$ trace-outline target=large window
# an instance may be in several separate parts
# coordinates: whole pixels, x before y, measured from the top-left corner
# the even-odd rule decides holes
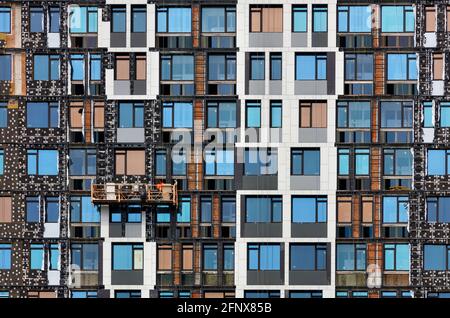
[[[234,176],[234,149],[205,149],[205,176]]]
[[[264,80],[265,78],[265,58],[264,53],[250,53],[250,80]]]
[[[366,271],[366,244],[337,244],[337,271]]]
[[[30,32],[35,33],[40,33],[44,32],[44,11],[42,7],[30,7]]]
[[[246,114],[245,112],[246,118],[246,128],[260,128],[261,126],[261,105],[260,101],[247,101],[246,104],[246,110],[245,108]]]
[[[383,165],[384,169],[384,175],[405,176],[412,175],[412,169],[413,155],[411,149],[384,149],[383,155],[384,157]]]
[[[292,223],[323,223],[327,221],[327,197],[305,197],[294,196],[292,199]]]
[[[163,120],[163,128],[193,128],[193,110],[192,103],[186,102],[164,102],[163,105],[162,122]]]
[[[12,78],[12,59],[11,55],[7,54],[1,54],[0,57],[0,81],[10,81]]]
[[[283,32],[283,10],[282,6],[264,6],[250,5],[250,32]]]
[[[320,149],[291,149],[291,175],[317,176],[321,175],[320,174]]]
[[[428,197],[426,201],[426,214],[428,222],[435,222],[450,223],[450,197]]]
[[[414,32],[415,22],[414,15],[414,11],[412,6],[385,6],[381,6],[381,32]]]
[[[160,150],[156,150],[155,159],[155,175],[158,176],[166,176],[167,162],[167,154],[166,150],[162,149],[158,149]]]
[[[296,71],[295,80],[326,80],[327,74],[327,59],[326,55],[322,54],[313,55],[311,54],[296,54]]]
[[[3,33],[10,33],[11,31],[11,8],[9,7],[0,7],[0,32]]]
[[[338,6],[338,32],[364,33],[368,33],[371,32],[371,10],[370,6]]]
[[[0,102],[0,128],[6,128],[8,125],[8,104],[5,102]]]
[[[30,269],[33,270],[41,270],[43,269],[44,261],[44,245],[42,244],[30,244]]]
[[[441,102],[440,105],[440,117],[439,115],[440,121],[440,126],[443,127],[447,128],[450,127],[450,102]]]
[[[328,14],[327,9],[327,5],[313,5],[312,8],[312,14],[313,32],[327,32],[327,28],[328,24],[327,20]]]
[[[337,124],[338,128],[370,128],[370,121],[371,115],[370,102],[366,101],[339,101],[337,104]]]
[[[115,152],[115,175],[145,175],[146,168],[145,163],[145,150],[117,149]]]
[[[59,127],[59,106],[57,102],[27,102],[26,108],[27,124],[27,128],[55,128]]]
[[[236,102],[207,102],[207,116],[206,120],[207,128],[232,128],[236,127]]]
[[[218,254],[217,245],[215,244],[206,244],[204,245],[203,246],[203,270],[216,271],[217,269],[217,262]]]
[[[303,271],[321,271],[326,270],[327,266],[327,249],[326,244],[291,244],[290,249],[290,270]]]
[[[177,213],[176,221],[179,223],[190,223],[191,221],[191,201],[190,197],[186,196],[185,197],[181,197]]]
[[[223,254],[224,264],[223,266],[225,271],[228,270],[234,270],[234,244],[224,244],[223,247]]]
[[[236,54],[220,55],[213,54],[208,56],[208,80],[213,81],[236,80]]]
[[[84,81],[85,77],[84,56],[83,54],[71,54],[70,57],[70,62],[71,80],[76,81]]]
[[[172,175],[175,176],[185,176],[187,172],[187,154],[185,150],[183,149],[172,150]]]
[[[27,149],[27,175],[58,175],[58,150],[43,150]]]
[[[170,7],[168,8],[157,8],[157,32],[161,32],[164,33],[168,32],[173,33],[191,33],[191,8],[177,7]]]
[[[381,105],[381,128],[411,128],[413,120],[412,102],[397,102],[395,101],[391,102],[387,102],[385,101],[380,103]]]
[[[345,54],[345,81],[369,81],[373,79],[373,65],[374,61],[373,58],[373,54]]]
[[[69,173],[71,176],[75,176],[96,175],[96,149],[70,149],[69,154],[70,159],[69,162]]]
[[[300,119],[299,117],[300,128],[327,128],[327,103],[318,101],[314,102],[300,101],[299,109],[299,113]]]
[[[277,223],[281,222],[282,216],[282,196],[261,197],[251,196],[247,196],[245,199],[245,223]]]
[[[112,244],[112,251],[113,255],[112,268],[114,270],[143,270],[143,244],[136,243],[138,244]]]
[[[440,245],[424,244],[424,253],[423,270],[438,270],[445,271],[450,269],[450,245]]]
[[[119,110],[119,128],[144,128],[144,104],[139,102],[134,103],[128,102],[120,102],[118,106]]]
[[[446,175],[450,174],[450,150],[432,149],[429,149],[427,153],[427,175]]]
[[[100,223],[100,208],[92,203],[90,196],[72,196],[70,199],[70,218],[71,222],[78,223]]]
[[[387,80],[394,81],[398,80],[402,81],[411,80],[417,80],[416,54],[394,54],[390,53],[392,54],[387,54]]]
[[[49,16],[48,14],[49,20],[49,32],[52,33],[59,33],[60,31],[60,8],[57,6],[52,6],[50,7],[49,8]]]
[[[189,81],[194,80],[194,59],[193,55],[161,55],[161,80],[166,81]]]
[[[98,244],[86,243],[71,243],[71,265],[77,269],[84,270],[98,270],[99,248]]]
[[[59,221],[60,204],[60,200],[59,197],[48,197],[46,198],[45,199],[45,222],[48,223],[58,223]]]
[[[0,175],[3,175],[4,173],[4,163],[5,159],[4,150],[2,149],[0,149]]]
[[[383,223],[407,223],[409,218],[409,202],[408,197],[386,196],[383,199]]]
[[[259,271],[272,270],[280,270],[281,252],[281,248],[280,244],[247,244],[248,252],[248,270],[255,270]]]
[[[389,271],[409,271],[410,267],[410,261],[409,244],[384,244],[384,269]]]
[[[27,197],[26,200],[25,213],[26,211],[26,222],[31,223],[36,223],[40,222],[40,204],[39,197]]]
[[[76,5],[70,6],[69,13],[70,21],[69,19],[70,31],[72,33],[96,33],[97,31],[98,15],[98,11],[97,7],[93,6],[81,6]]]
[[[60,57],[57,55],[34,55],[34,80],[59,80],[60,76],[59,73]]]
[[[111,9],[111,17],[112,15],[111,22],[111,32],[118,33],[125,33],[126,31],[126,7],[124,6],[112,6]]]
[[[282,128],[282,102],[279,100],[271,100],[270,103],[270,128]]]
[[[307,5],[293,5],[292,10],[292,32],[307,32]]]
[[[272,148],[266,149],[267,148],[255,149],[257,148],[250,149],[246,148],[244,155],[244,175],[249,176],[277,175],[278,169],[278,159],[277,150]]]
[[[10,244],[5,244],[1,243],[0,246],[0,270],[7,270],[11,269],[12,248],[12,245]]]
[[[236,32],[236,9],[233,7],[203,7],[201,12],[202,20],[202,32],[220,33],[227,32]]]
[[[136,33],[145,33],[147,28],[147,17],[146,6],[134,5],[135,6],[131,6],[131,32]]]
[[[235,197],[221,197],[221,206],[222,222],[225,223],[234,223],[236,220],[236,201]]]

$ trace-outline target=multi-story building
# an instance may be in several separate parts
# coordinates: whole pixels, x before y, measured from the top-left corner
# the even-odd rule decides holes
[[[0,0],[0,297],[117,298],[216,298],[448,297],[450,291],[448,279],[449,221],[450,128],[449,69],[450,0],[378,0],[229,0],[179,1],[117,0],[27,1]]]

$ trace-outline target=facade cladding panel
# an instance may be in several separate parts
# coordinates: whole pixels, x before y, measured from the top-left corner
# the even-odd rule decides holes
[[[449,68],[450,0],[414,1],[233,0],[213,1],[80,0],[76,1],[0,1],[0,298],[114,298],[371,297],[447,297],[450,292],[448,277],[450,201],[449,183],[450,165],[450,107],[448,80]]]

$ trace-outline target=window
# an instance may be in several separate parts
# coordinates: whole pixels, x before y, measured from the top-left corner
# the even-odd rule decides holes
[[[58,223],[59,221],[60,201],[59,197],[46,197],[45,200],[45,222],[48,223]]]
[[[162,118],[163,128],[193,128],[193,108],[192,103],[186,102],[164,102],[163,105]]]
[[[40,202],[39,197],[27,197],[26,200],[26,222],[31,223],[38,223],[40,220]]]
[[[112,244],[112,250],[113,256],[112,265],[112,270],[143,270],[143,244]]]
[[[271,52],[270,55],[270,80],[282,80],[282,55],[281,53]]]
[[[428,197],[426,201],[426,210],[427,222],[435,222],[450,223],[450,197]]]
[[[90,196],[71,196],[70,199],[70,218],[71,222],[76,223],[100,223],[100,208],[92,203]]]
[[[215,33],[232,32],[236,32],[236,8],[232,7],[203,7],[201,12],[202,20],[202,32],[211,32]]]
[[[124,6],[112,6],[111,9],[111,32],[125,33],[126,31],[126,7]]]
[[[313,28],[313,32],[327,32],[327,5],[313,5],[312,8]]]
[[[410,257],[409,252],[409,244],[384,244],[384,270],[401,271],[409,271],[410,266],[409,265],[409,261]]]
[[[81,6],[76,5],[70,6],[69,13],[70,21],[69,19],[70,33],[97,33],[98,14],[97,10],[98,11],[97,7],[93,6]]]
[[[303,197],[294,196],[292,199],[292,223],[323,223],[327,221],[327,197]]]
[[[236,201],[234,197],[221,197],[221,204],[222,222],[225,223],[234,223],[236,220]]]
[[[9,7],[0,7],[0,32],[3,33],[10,33],[11,31],[11,8]]]
[[[355,175],[369,175],[370,163],[370,150],[361,148],[359,149],[355,149]]]
[[[281,128],[282,126],[282,102],[280,101],[270,101],[270,128]]]
[[[119,110],[119,128],[144,128],[144,104],[139,102],[133,103],[124,102],[120,102],[118,106]]]
[[[52,80],[59,80],[60,76],[59,73],[60,61],[60,57],[57,55],[34,55],[34,80],[46,80],[44,81]]]
[[[259,271],[272,270],[280,270],[281,250],[281,244],[247,244],[248,252],[248,270],[255,270]]]
[[[234,176],[234,149],[205,149],[205,176]]]
[[[136,33],[145,33],[147,28],[147,22],[146,24],[147,17],[146,6],[131,5],[131,17],[132,21],[131,26],[131,32]]]
[[[434,111],[433,102],[429,101],[424,101],[422,107],[423,105],[423,127],[426,128],[430,128],[434,127]]]
[[[337,270],[342,271],[366,271],[366,244],[337,244]]]
[[[264,53],[250,53],[250,80],[264,80],[265,78],[265,58]]]
[[[315,55],[307,54],[296,54],[296,75],[295,80],[326,80],[327,74],[327,59],[326,55],[319,54]]]
[[[213,81],[236,80],[236,55],[217,55],[213,54],[208,56],[208,80]]]
[[[179,223],[190,223],[191,219],[191,201],[190,197],[181,197],[181,198],[177,214],[177,219],[175,220]]]
[[[101,72],[102,68],[101,55],[99,54],[91,54],[89,55],[90,61],[90,80],[93,81],[100,81],[101,79]],[[139,73],[139,69],[135,72]],[[138,65],[139,67],[139,62]]]
[[[427,153],[427,175],[446,175],[450,174],[450,150],[433,150],[429,149]]]
[[[338,149],[338,175],[342,176],[343,175],[349,175],[350,171],[350,150],[348,149]]]
[[[49,7],[49,32],[52,33],[59,33],[60,31],[60,8],[55,6],[56,7],[53,6]]]
[[[27,122],[27,128],[59,128],[59,104],[56,102],[27,102],[26,108]]]
[[[412,102],[397,102],[381,102],[381,128],[411,128],[413,120]]]
[[[74,81],[84,81],[85,77],[84,64],[84,55],[82,54],[71,54],[70,56],[70,60],[71,80]]]
[[[345,54],[345,81],[368,81],[373,80],[373,54]]]
[[[71,243],[71,262],[72,266],[78,266],[74,268],[82,270],[98,270],[98,266],[99,250],[98,244],[86,243]]]
[[[300,128],[327,128],[327,102],[312,102],[300,101],[299,108],[299,113],[300,119],[299,117]]]
[[[141,223],[142,219],[141,206],[132,204],[133,205],[119,206],[115,206],[110,208],[111,213],[110,216],[110,222],[113,223],[120,223],[124,222],[129,223]]]
[[[4,150],[2,149],[0,149],[0,175],[3,175],[4,173]]]
[[[191,8],[176,7],[172,7],[166,8],[157,8],[157,32],[183,33],[191,33]]]
[[[317,176],[321,175],[320,174],[320,149],[291,149],[291,175]]]
[[[11,249],[12,245],[10,244],[6,244],[0,243],[0,270],[7,270],[11,269],[11,260],[12,256]]]
[[[385,196],[383,199],[383,223],[407,223],[409,218],[409,201],[408,197]]]
[[[322,291],[289,291],[289,298],[323,298],[323,294]]]
[[[115,155],[115,175],[145,175],[145,150],[116,150]]]
[[[261,197],[251,196],[247,196],[245,199],[245,223],[277,223],[281,222],[282,216],[282,196]]]
[[[69,149],[69,156],[70,157],[69,164],[69,175],[74,176],[96,175],[96,149]]]
[[[209,197],[204,197],[203,195],[200,199],[200,221],[203,223],[211,223],[212,221],[212,198],[208,196]]]
[[[44,245],[42,244],[30,244],[30,269],[33,270],[43,270],[44,260]]]
[[[247,101],[246,104],[246,127],[249,128],[260,128],[261,126],[261,105],[260,101]]]
[[[207,128],[236,128],[236,102],[207,102],[207,116],[206,120],[207,124]]]
[[[440,245],[424,244],[424,252],[423,259],[424,257],[423,266],[424,270],[441,270],[445,271],[450,269],[449,263],[450,255],[450,245]]]
[[[338,32],[364,33],[368,33],[371,32],[371,10],[370,6],[338,6]]]
[[[339,101],[337,105],[337,111],[338,121],[337,119],[338,128],[370,128],[370,119],[371,117],[370,102],[345,102]]]
[[[290,244],[290,270],[299,271],[322,271],[327,269],[327,251],[326,244]]]
[[[414,32],[415,25],[414,12],[412,6],[381,6],[381,32]]]
[[[207,245],[203,245],[203,270],[207,270],[216,271],[217,269],[217,259],[218,253],[216,244],[209,244]]]
[[[44,12],[42,7],[30,7],[30,32],[35,33],[40,33],[44,32]]]
[[[115,298],[141,298],[141,291],[130,291],[116,290],[115,293]]]
[[[223,264],[224,268],[225,271],[230,270],[234,270],[234,245],[232,244],[224,244],[223,247],[223,256],[224,262],[223,260],[224,266]]]
[[[78,291],[71,291],[71,298],[97,298],[97,291],[80,291],[76,290]]]
[[[292,32],[307,32],[307,6],[305,5],[293,5],[292,10]]]
[[[158,176],[166,176],[167,162],[167,154],[165,150],[156,150],[156,155],[155,153],[156,158],[155,163],[156,167],[155,168],[155,175]]]
[[[8,125],[8,104],[5,102],[0,102],[0,128],[6,128]]]
[[[276,290],[268,290],[266,291],[245,291],[244,294],[244,298],[280,298],[280,291]]]
[[[194,80],[194,59],[193,55],[161,55],[161,81],[190,81]]]
[[[43,150],[27,149],[27,175],[58,175],[58,150]]]
[[[412,167],[413,157],[411,149],[384,149],[384,160],[383,164],[384,168],[384,175],[407,176],[412,175]]]
[[[0,57],[0,80],[3,81],[10,81],[12,78],[11,55],[5,54],[1,54]]]
[[[282,6],[262,6],[250,5],[250,32],[283,32],[283,10]]]
[[[440,126],[443,127],[447,128],[450,127],[450,102],[441,102],[440,105]]]
[[[443,80],[444,72],[443,73],[444,67],[443,62],[444,64],[443,55],[444,54],[433,53],[432,58],[433,56],[433,80]]]
[[[170,222],[171,214],[168,205],[158,205],[156,210],[157,218],[156,218],[158,223],[168,223]]]
[[[172,175],[175,176],[184,176],[186,175],[186,171],[187,155],[185,150],[183,149],[175,150],[175,148],[172,152]]]
[[[246,148],[244,155],[245,159],[244,166],[244,175],[249,176],[277,175],[278,170],[278,157],[276,149],[268,148],[264,148],[258,149],[256,148],[250,149]]]
[[[392,81],[399,80],[416,80],[417,78],[416,58],[416,54],[387,54],[388,65],[387,66],[387,79]]]

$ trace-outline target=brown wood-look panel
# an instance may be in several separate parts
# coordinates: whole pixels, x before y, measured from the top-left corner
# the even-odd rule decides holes
[[[379,108],[378,101],[374,99],[374,100],[371,101],[371,139],[373,143],[377,143],[379,139],[379,129],[378,120]]]
[[[91,143],[91,133],[92,133],[91,129],[92,115],[91,106],[91,102],[90,100],[86,100],[84,104],[84,119],[85,121],[84,126],[86,143]]]
[[[371,151],[371,188],[374,192],[381,189],[381,160],[382,160],[381,156],[382,156],[380,148],[372,148]]]
[[[358,238],[360,235],[360,226],[361,222],[360,215],[360,197],[359,195],[355,195],[352,199],[352,203],[353,207],[352,212],[352,223],[353,227],[352,231],[353,235],[354,238]]]
[[[218,195],[214,195],[213,197],[212,212],[213,232],[213,237],[215,238],[219,238],[220,236],[220,226],[221,222],[220,211],[220,199]]]
[[[193,238],[197,238],[199,235],[198,221],[199,217],[198,212],[199,210],[198,205],[199,205],[198,201],[198,196],[194,195],[191,198],[191,230],[192,236]]]
[[[379,195],[374,195],[374,201],[373,199],[374,205],[374,216],[373,214],[374,221],[373,219],[374,227],[374,237],[376,238],[380,238],[381,236],[381,196]]]
[[[193,46],[194,48],[198,48],[200,45],[200,5],[198,4],[193,4],[192,7],[192,26]]]
[[[374,77],[375,95],[384,95],[385,87],[385,56],[383,52],[376,52],[375,55],[375,63],[374,67],[375,71]]]
[[[174,275],[174,285],[181,285],[181,244],[179,243],[174,243],[173,250],[173,256],[172,260],[173,262],[172,266]]]
[[[206,58],[205,53],[196,53],[195,56],[195,90],[197,95],[204,95],[205,93],[206,68]]]

